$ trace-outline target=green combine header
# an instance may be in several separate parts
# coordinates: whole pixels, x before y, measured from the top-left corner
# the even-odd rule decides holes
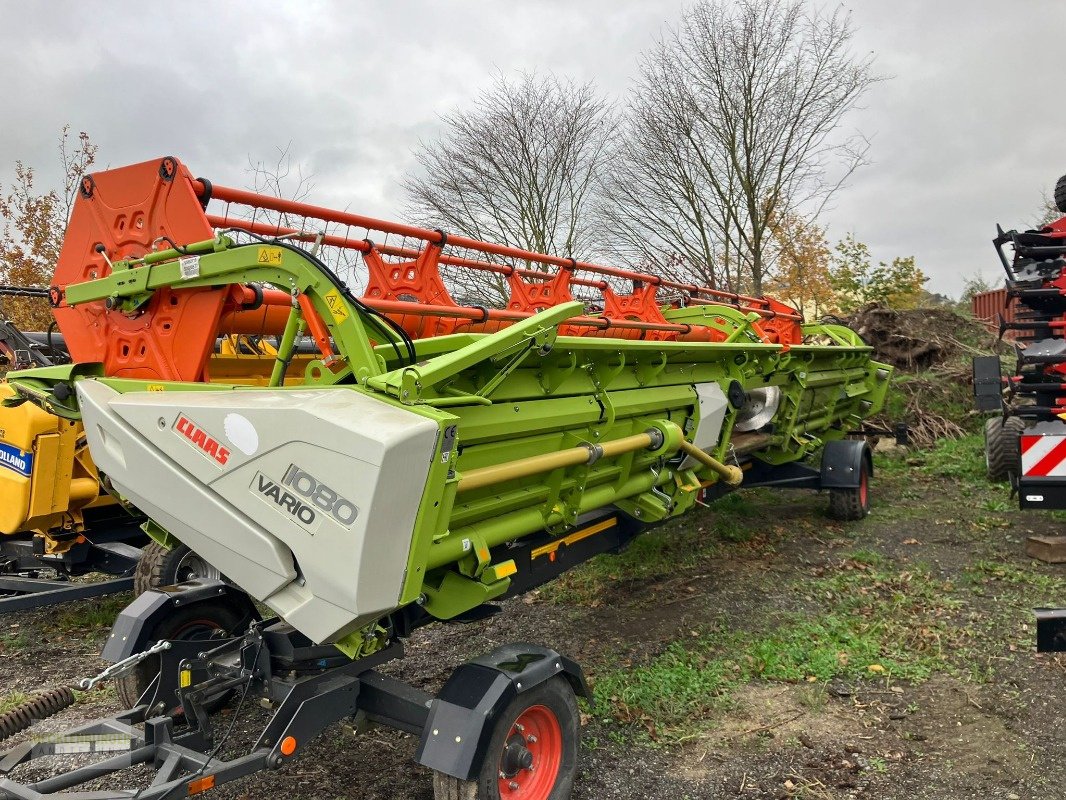
[[[474,621],[498,610],[494,601],[535,587],[599,553],[618,550],[645,530],[745,485],[826,489],[834,516],[857,520],[869,510],[870,452],[856,432],[883,406],[891,371],[845,326],[806,323],[785,305],[622,269],[540,254],[213,185],[169,157],[85,178],[51,291],[57,318],[75,364],[13,373],[14,399],[83,423],[93,460],[112,492],[150,518],[146,529],[162,549],[185,548],[226,577],[147,590],[121,616],[104,654],[131,712],[80,731],[129,735],[132,749],[163,771],[139,798],[184,797],[217,782],[283,763],[330,722],[358,712],[422,736],[416,760],[435,771],[437,798],[564,798],[574,777],[578,740],[574,695],[588,693],[579,667],[546,647],[516,644],[459,667],[437,697],[378,674],[374,667],[401,654],[403,637],[433,620]],[[276,703],[276,714],[247,757],[219,760],[209,715],[236,689],[260,693]],[[460,272],[506,280],[511,298],[503,309],[458,303],[447,287]],[[327,261],[346,262],[361,253],[367,288],[357,296]],[[216,342],[228,335],[248,337],[251,349],[223,355]],[[0,763],[7,772],[49,749],[40,744]],[[78,785],[86,775],[76,770],[53,779],[52,790]],[[0,797],[37,797],[5,777]]]

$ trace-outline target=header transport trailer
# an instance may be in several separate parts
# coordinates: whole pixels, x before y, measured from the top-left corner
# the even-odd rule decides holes
[[[620,550],[636,535],[741,486],[827,489],[833,515],[854,520],[867,514],[872,463],[865,439],[851,437],[884,403],[891,373],[847,327],[807,323],[781,303],[221,187],[170,157],[88,176],[82,182],[52,289],[55,314],[74,363],[11,374],[15,399],[83,423],[91,454],[108,487],[147,516],[146,531],[165,546],[186,546],[226,577],[146,590],[119,616],[103,655],[112,665],[95,680],[113,678],[129,712],[40,741],[26,741],[0,757],[0,797],[30,798],[70,790],[111,774],[116,787],[83,797],[181,798],[252,772],[283,765],[328,724],[352,715],[419,735],[416,760],[433,771],[436,798],[568,798],[576,770],[579,726],[574,695],[589,695],[581,667],[545,646],[515,643],[460,666],[435,697],[378,672],[413,629],[433,621],[475,621],[498,611],[497,601],[532,588],[599,553]],[[246,755],[224,760],[211,714],[236,691],[265,697],[275,712]],[[231,381],[212,371],[212,345],[230,313],[255,314],[259,337],[277,336],[276,355],[255,354],[230,366]],[[26,783],[17,774],[62,749],[69,737],[123,750],[89,766]],[[457,303],[448,285],[469,287],[471,275],[497,277],[511,290],[503,308]],[[361,254],[369,277],[359,298],[326,262]],[[154,768],[150,783],[130,789],[138,774],[121,772],[133,763]],[[297,352],[308,339],[316,352]]]

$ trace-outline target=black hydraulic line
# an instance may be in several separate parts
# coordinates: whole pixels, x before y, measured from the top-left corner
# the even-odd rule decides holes
[[[1022,418],[1046,418],[1050,419],[1059,418],[1059,416],[1066,413],[1066,407],[1030,406],[1019,406],[1017,407],[1009,407],[1008,412],[1008,416],[1016,416]]]
[[[38,297],[47,299],[49,296],[49,289],[40,287],[30,287],[14,285],[0,284],[0,296],[31,297]]]
[[[1053,327],[1051,323],[1056,321],[1056,317],[1050,315],[1045,319],[1041,320],[1023,321],[1014,321],[1008,322],[1000,314],[1000,324],[999,326],[1001,330],[1027,330],[1041,328],[1049,328]],[[1058,325],[1057,327],[1061,328],[1064,326]]]
[[[1015,242],[1015,248],[1016,254],[1026,258],[1035,255],[1062,255],[1066,254],[1066,245],[1025,245]]]
[[[1009,390],[1019,393],[1034,393],[1061,392],[1066,391],[1066,382],[1051,383],[1027,382],[1018,382],[1012,381],[1008,386]]]
[[[1063,296],[1063,291],[1057,288],[1008,288],[1008,296],[1022,298],[1054,298]]]
[[[270,239],[248,231],[240,230],[239,232],[245,234],[262,243],[282,247],[300,255],[315,264],[334,286],[361,314],[366,322],[372,326],[381,336],[391,344],[399,360],[405,361],[394,336],[398,337],[408,353],[406,365],[413,365],[417,360],[415,348],[412,340],[405,330],[386,316],[362,302],[351,293],[350,289],[329,266],[315,255],[286,241]],[[392,335],[387,331],[385,325],[392,330]],[[251,246],[247,244],[239,246]]]

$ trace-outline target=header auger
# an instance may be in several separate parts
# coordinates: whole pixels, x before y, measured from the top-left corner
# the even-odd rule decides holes
[[[437,797],[566,797],[578,748],[573,695],[588,691],[578,665],[543,647],[514,644],[460,667],[436,699],[375,672],[377,664],[400,655],[404,636],[433,620],[474,621],[495,612],[494,601],[525,591],[600,553],[618,550],[643,531],[741,486],[828,489],[833,514],[852,520],[867,514],[872,461],[865,440],[847,437],[884,404],[891,371],[845,326],[808,324],[781,303],[230,189],[195,178],[173,157],[86,177],[50,292],[74,365],[21,371],[10,378],[18,398],[84,424],[90,452],[111,490],[149,517],[146,532],[163,545],[189,548],[224,577],[146,591],[121,615],[104,655],[132,712],[78,733],[121,733],[161,772],[142,798],[190,795],[206,774],[215,783],[285,762],[305,740],[353,712],[422,735],[416,759],[435,771]],[[248,755],[231,762],[215,758],[210,713],[236,687],[274,700],[277,712]],[[502,275],[510,292],[499,308],[456,301],[455,277]],[[361,297],[325,261],[362,253],[367,275]],[[231,334],[251,337],[252,353],[216,344]],[[47,784],[57,789],[81,784],[87,774],[72,772]],[[7,770],[48,751],[45,747],[5,758]],[[0,780],[0,793],[22,798],[22,784]],[[253,599],[278,617],[260,621]],[[799,463],[821,453],[817,467]]]

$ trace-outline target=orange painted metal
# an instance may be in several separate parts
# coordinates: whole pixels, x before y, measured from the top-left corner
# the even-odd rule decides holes
[[[766,333],[769,341],[786,346],[801,343],[803,339],[802,331],[799,320],[796,319],[795,311],[791,307],[770,298],[763,298],[767,305],[767,310],[773,315],[763,319],[759,324],[760,328]]]
[[[760,318],[751,328],[764,341],[787,345],[802,341],[800,314],[773,299],[732,293],[635,271],[538,253],[360,215],[210,184],[193,176],[178,160],[170,157],[86,176],[76,202],[54,279],[57,319],[75,361],[102,362],[109,375],[166,380],[196,381],[206,379],[205,362],[219,334],[279,334],[284,327],[294,300],[283,291],[236,286],[220,289],[161,289],[134,313],[124,313],[101,302],[69,307],[61,300],[66,286],[106,275],[113,261],[137,258],[153,251],[210,239],[217,230],[230,228],[266,237],[283,236],[361,252],[368,271],[368,284],[362,302],[388,316],[416,338],[466,332],[491,332],[551,306],[574,299],[575,286],[599,291],[603,313],[573,318],[560,328],[560,334],[654,340],[721,341],[726,334],[709,326],[671,323],[663,316],[660,288],[676,291],[672,304],[727,304]],[[458,304],[449,292],[440,265],[484,271],[505,277],[511,293],[505,310]],[[303,217],[305,225],[336,224],[423,241],[421,249],[283,226],[254,218],[259,210]],[[304,298],[296,299],[318,348],[327,356],[332,353],[327,326]],[[509,264],[450,254],[444,248],[454,248],[520,262]],[[635,287],[629,295],[614,291],[607,279],[625,280]],[[226,203],[224,215],[205,213],[210,201]],[[230,214],[230,203],[242,206],[237,215]]]
[[[66,286],[110,274],[109,262],[142,256],[153,250],[153,243],[163,236],[181,244],[209,239],[214,235],[194,190],[190,173],[175,159],[168,157],[84,177],[77,196],[53,279],[53,297],[60,297]],[[135,316],[108,311],[103,301],[71,307],[61,304],[53,310],[74,362],[102,362],[108,375],[151,379],[201,381],[204,361],[214,345],[217,323],[227,293],[206,289],[164,289],[154,293],[146,308]]]
[[[608,288],[604,289],[604,316],[613,319],[640,320],[654,323],[660,327],[658,329],[646,332],[643,338],[656,341],[672,341],[677,339],[680,332],[670,330],[665,327],[669,324],[663,315],[656,298],[658,287],[652,284],[644,284],[627,295],[620,295]]]
[[[309,332],[319,351],[324,357],[328,358],[334,355],[328,329],[307,295],[299,294],[298,301],[304,319],[308,327]]]
[[[569,265],[555,274],[545,273],[543,280],[528,280],[519,274],[513,273],[507,277],[510,290],[510,297],[507,308],[511,311],[538,312],[559,304],[573,301],[573,296],[570,290],[571,269]]]
[[[254,293],[246,287],[239,287],[247,292],[252,297],[244,299],[243,305],[225,309],[218,322],[218,335],[236,334],[257,335],[279,335],[285,327],[292,305],[292,298],[287,292],[271,289],[263,289],[263,304],[256,308],[247,308],[253,303]]]

